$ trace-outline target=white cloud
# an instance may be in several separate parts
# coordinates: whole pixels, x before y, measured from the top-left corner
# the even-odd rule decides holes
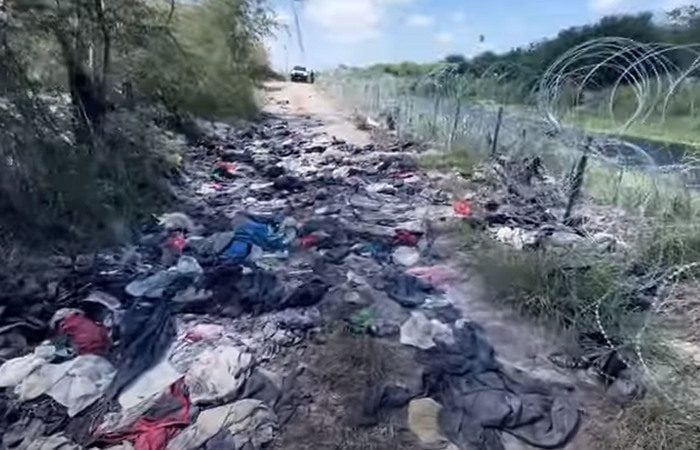
[[[427,15],[419,14],[411,14],[406,19],[406,25],[414,27],[428,27],[434,24],[435,18],[431,16]]]
[[[439,32],[435,34],[435,39],[437,43],[444,46],[448,46],[454,43],[454,35],[448,32]]]
[[[600,14],[608,14],[612,13],[619,12],[626,6],[627,0],[589,0],[589,6],[595,13]]]
[[[328,33],[329,37],[341,42],[357,42],[373,38],[378,35],[383,13],[382,9],[376,1],[370,0],[355,0],[351,1],[341,0],[310,0],[307,5],[306,12],[311,21],[317,24]]]
[[[387,15],[387,9],[409,4],[416,0],[308,0],[304,6],[306,15],[311,21],[322,28],[330,39],[338,42],[355,43],[376,38],[381,34],[381,26]]]
[[[700,3],[696,0],[695,1],[689,0],[665,0],[663,5],[665,10],[671,10],[680,7],[690,5],[697,5]]]

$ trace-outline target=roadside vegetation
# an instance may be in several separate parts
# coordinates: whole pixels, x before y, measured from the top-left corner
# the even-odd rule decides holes
[[[78,246],[124,238],[133,222],[165,208],[170,198],[168,178],[178,170],[183,146],[168,130],[184,132],[192,139],[197,137],[194,115],[215,118],[248,117],[256,112],[255,88],[269,70],[261,40],[273,27],[262,0],[210,0],[194,3],[124,0],[89,2],[80,0],[19,2],[3,1],[0,10],[0,155],[0,229],[6,245],[21,239],[34,245],[49,243],[55,248],[65,245]]]
[[[557,37],[500,55],[488,53],[469,59],[455,54],[433,64],[383,64],[363,69],[345,67],[320,78],[328,91],[356,106],[358,113],[374,118],[401,137],[418,140],[433,150],[422,160],[426,168],[456,172],[470,181],[495,159],[540,158],[559,189],[571,197],[575,169],[585,156],[582,190],[574,209],[580,217],[599,219],[609,224],[610,233],[622,244],[604,251],[576,248],[568,251],[526,250],[509,247],[470,227],[469,238],[478,260],[477,265],[497,298],[527,315],[577,335],[579,343],[615,350],[646,382],[646,396],[622,412],[619,425],[601,432],[600,448],[661,449],[697,449],[700,433],[697,424],[699,386],[691,386],[699,373],[691,355],[681,353],[673,343],[684,330],[669,327],[666,314],[670,304],[682,311],[688,327],[700,311],[679,304],[678,289],[696,283],[700,274],[700,187],[698,104],[700,97],[700,9],[688,6],[668,13],[667,22],[659,23],[649,14],[605,18],[594,25],[563,30]],[[692,342],[693,348],[700,349],[700,342]]]

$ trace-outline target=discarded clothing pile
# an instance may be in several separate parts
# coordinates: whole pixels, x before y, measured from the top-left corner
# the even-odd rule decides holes
[[[461,448],[477,448],[491,450],[504,449],[500,433],[507,433],[529,445],[539,448],[559,448],[567,444],[576,433],[580,420],[579,405],[570,399],[568,390],[559,386],[550,386],[532,379],[521,373],[509,373],[497,363],[493,349],[485,337],[482,329],[476,324],[460,320],[450,327],[435,320],[429,321],[419,313],[415,313],[402,328],[402,343],[418,348],[415,359],[426,367],[423,377],[423,390],[411,393],[399,387],[386,386],[379,402],[374,398],[369,398],[368,411],[401,406],[416,396],[427,396],[437,402],[438,408],[430,408],[438,418],[439,430],[433,430],[433,441],[438,440],[437,434],[441,433]],[[426,410],[412,402],[408,415]]]
[[[343,444],[314,436],[338,429],[355,398],[313,364],[315,357],[330,349],[332,359],[324,355],[320,364],[331,366],[345,347],[328,347],[331,327],[344,340],[388,347],[425,376],[414,374],[416,390],[393,382],[367,382],[377,388],[366,409],[373,412],[408,406],[408,425],[422,443],[463,448],[502,449],[501,434],[506,432],[531,445],[550,448],[566,445],[576,431],[579,410],[559,388],[540,385],[497,364],[492,349],[477,326],[464,321],[448,290],[459,276],[447,266],[438,265],[433,224],[459,224],[482,215],[482,205],[433,187],[404,145],[358,147],[318,133],[312,120],[305,118],[298,132],[282,119],[269,117],[238,128],[216,123],[185,158],[188,183],[174,186],[185,212],[163,214],[132,247],[108,256],[113,264],[76,274],[51,311],[40,314],[45,322],[0,305],[0,342],[18,340],[15,330],[41,328],[37,340],[21,339],[6,353],[0,344],[0,410],[7,404],[11,413],[0,415],[3,445],[14,450],[71,450],[80,448],[122,450],[257,450],[284,438],[286,424],[294,420],[294,440],[273,443],[281,448],[329,448]],[[355,375],[372,377],[398,370],[394,367],[358,367],[365,355],[351,353],[348,365],[338,364],[354,390],[359,386]],[[506,207],[495,205],[487,219],[513,221]],[[543,210],[522,200],[518,207]],[[39,401],[49,413],[36,414]],[[303,403],[304,414],[294,414]]]

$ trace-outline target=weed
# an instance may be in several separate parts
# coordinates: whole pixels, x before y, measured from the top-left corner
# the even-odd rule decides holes
[[[527,315],[548,320],[558,327],[575,330],[581,334],[596,334],[600,333],[599,320],[613,339],[619,342],[623,340],[633,322],[640,323],[633,304],[620,280],[625,279],[625,266],[623,258],[595,253],[585,257],[579,253],[540,251],[524,251],[508,248],[497,244],[484,242],[479,249],[478,267],[488,285],[494,288],[498,297]]]
[[[464,176],[470,176],[473,172],[479,160],[475,155],[466,150],[455,150],[445,153],[433,153],[424,155],[421,159],[421,163],[425,168],[442,171],[455,170]]]
[[[351,316],[350,321],[351,329],[353,333],[358,334],[363,334],[370,328],[374,321],[374,314],[371,308],[364,308]]]
[[[686,409],[680,407],[658,393],[654,393],[623,411],[613,427],[607,427],[600,435],[600,448],[615,450],[694,450],[700,448],[700,412],[691,408]]]

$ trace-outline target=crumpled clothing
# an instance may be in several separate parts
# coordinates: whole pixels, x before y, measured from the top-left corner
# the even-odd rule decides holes
[[[128,409],[133,408],[152,397],[161,395],[179,379],[183,377],[183,373],[179,372],[170,362],[167,354],[159,362],[149,369],[142,373],[120,393],[118,400],[123,409]]]
[[[276,415],[263,403],[257,400],[245,399],[233,403],[204,411],[199,414],[195,423],[188,427],[172,439],[166,448],[170,450],[192,450],[199,449],[222,432],[233,438],[229,441],[232,445],[231,450],[240,450],[250,448],[260,448],[274,439],[278,427]]]
[[[409,308],[416,307],[422,305],[430,295],[435,292],[432,285],[413,276],[401,273],[389,273],[386,277],[387,293],[391,298],[403,306]]]
[[[163,297],[166,290],[177,281],[181,279],[192,279],[196,278],[202,274],[203,270],[195,258],[188,256],[181,256],[176,265],[166,270],[160,271],[144,279],[139,280],[135,280],[128,284],[125,289],[128,294],[134,297],[159,298]]]
[[[181,255],[183,252],[187,244],[187,241],[183,233],[177,232],[168,237],[165,243],[166,247],[177,254]]]
[[[312,306],[320,302],[328,291],[329,286],[320,277],[314,277],[310,279],[287,280],[281,281],[276,273],[256,268],[251,272],[244,272],[240,266],[223,265],[207,271],[205,287],[214,291],[214,298],[206,304],[208,313],[212,313],[211,303],[225,310],[220,313],[227,314],[226,309],[230,309],[237,313],[246,312],[256,314],[295,307],[303,307]]]
[[[392,260],[395,264],[404,266],[408,267],[413,266],[418,263],[420,259],[420,255],[419,251],[412,247],[404,246],[399,246],[393,251],[392,256]]]
[[[119,365],[117,373],[106,395],[110,399],[115,398],[127,386],[144,372],[159,362],[166,354],[176,336],[175,326],[170,307],[168,302],[162,300],[155,302],[139,301],[134,303],[125,313],[120,329],[120,345],[117,351],[119,358]]]
[[[198,324],[187,330],[184,337],[188,342],[198,342],[204,340],[214,340],[219,338],[223,335],[225,330],[223,326],[214,324]]]
[[[443,290],[459,278],[453,270],[446,266],[435,265],[437,266],[415,267],[409,268],[406,273],[423,281],[428,283],[434,287]]]
[[[417,246],[421,238],[421,233],[405,229],[395,229],[394,243],[395,245],[410,246]]]
[[[184,384],[180,381],[173,384],[167,394],[161,397],[155,405],[151,407],[144,417],[139,418],[130,429],[124,432],[103,436],[101,439],[107,442],[121,442],[127,440],[134,442],[134,450],[164,450],[169,440],[181,429],[189,424],[191,404],[184,391]]]
[[[191,399],[194,404],[209,403],[228,399],[235,395],[244,383],[250,374],[253,366],[253,356],[236,347],[230,346],[222,346],[212,349],[207,349],[196,357],[185,377],[185,382],[189,390]]]
[[[56,434],[49,436],[25,436],[25,438],[22,442],[15,446],[9,447],[13,450],[81,450],[81,447],[70,440],[62,434]]]
[[[574,436],[580,419],[578,404],[557,394],[554,387],[529,379],[523,375],[506,374],[496,361],[494,349],[488,342],[480,326],[461,320],[452,328],[453,342],[437,341],[435,347],[419,352],[417,356],[418,361],[427,366],[423,379],[426,393],[443,405],[439,418],[442,429],[450,440],[459,445],[469,445],[490,450],[503,450],[499,432],[506,432],[532,446],[543,448],[563,447]]]
[[[0,388],[5,388],[15,386],[19,384],[24,380],[36,369],[46,364],[54,358],[54,349],[50,346],[39,346],[31,353],[24,356],[12,359],[5,362],[0,366]]]
[[[224,252],[224,257],[234,262],[243,262],[251,253],[253,246],[259,247],[265,251],[275,251],[282,250],[286,247],[283,236],[276,233],[272,225],[264,223],[248,218],[236,227],[233,238],[228,247]]]
[[[454,343],[454,338],[450,327],[437,320],[428,320],[426,316],[420,312],[413,312],[410,318],[401,326],[401,330],[400,342],[405,345],[409,345],[417,348],[426,350],[435,347],[439,342]]]
[[[97,317],[94,315],[90,314],[90,311],[95,309],[95,307],[102,309],[101,314],[97,315],[101,323],[106,327],[111,328],[120,323],[123,316],[123,311],[121,302],[113,296],[101,291],[92,291],[81,303],[81,308],[91,317]]]
[[[116,372],[114,368],[108,360],[96,355],[80,355],[74,359],[58,364],[44,364],[37,368],[23,379],[15,388],[16,394],[23,400],[32,400],[44,394],[48,395],[62,405],[67,407],[68,417],[74,417],[101,397],[107,389]]]
[[[453,206],[454,211],[457,216],[466,218],[471,216],[472,212],[472,206],[470,202],[465,200],[460,200],[455,202]]]
[[[80,313],[76,313],[68,316],[59,323],[58,328],[58,333],[69,337],[72,344],[79,354],[94,354],[103,355],[107,353],[111,347],[110,331],[104,325],[97,323]]]

